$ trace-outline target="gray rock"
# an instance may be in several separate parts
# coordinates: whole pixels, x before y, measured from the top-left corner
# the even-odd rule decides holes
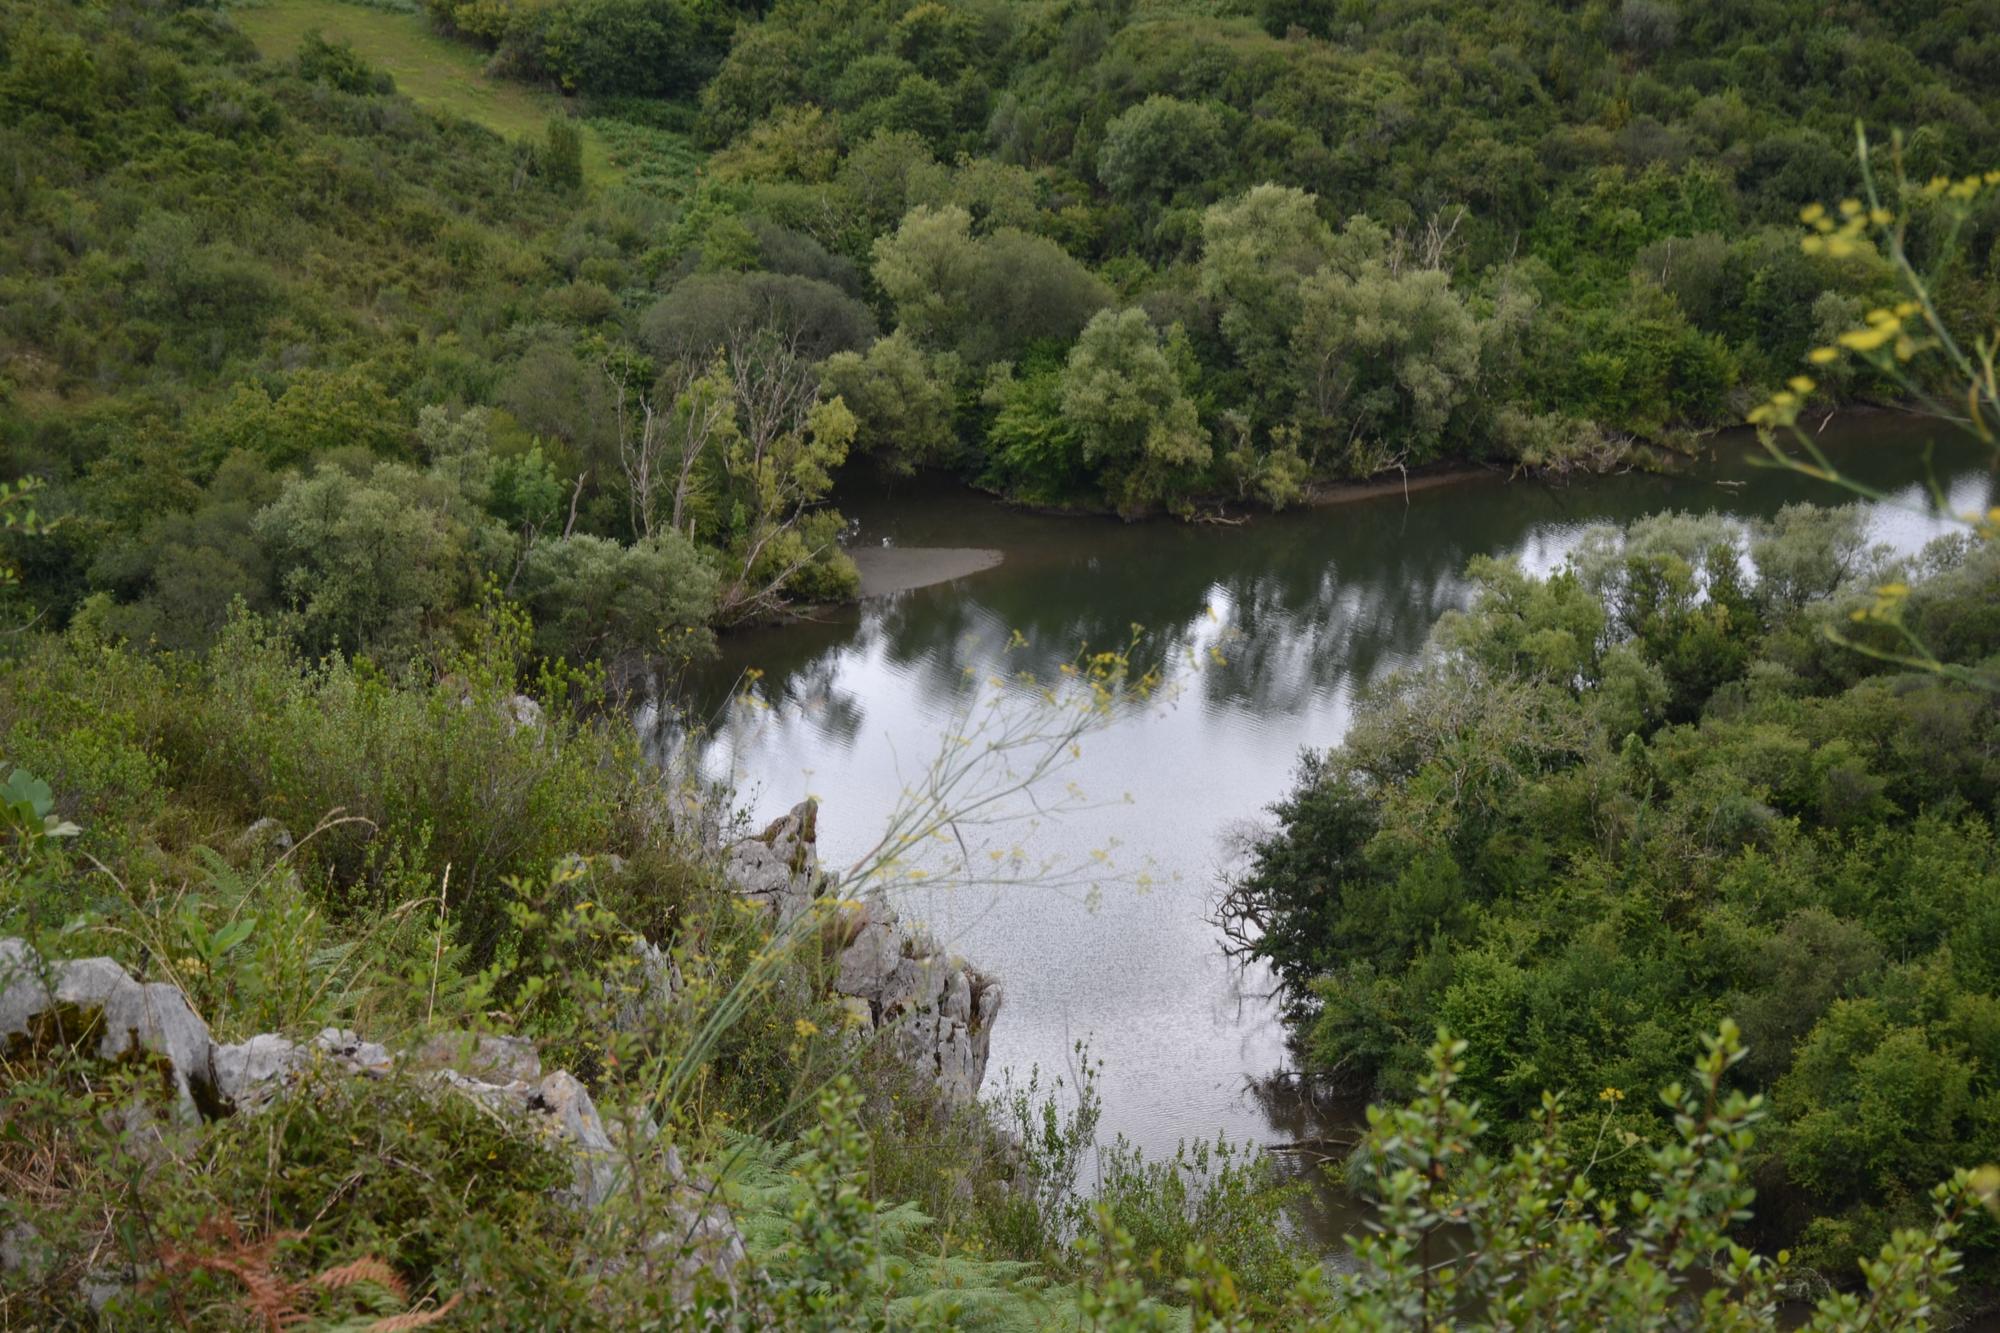
[[[498,1119],[510,1120],[526,1110],[534,1089],[532,1085],[519,1082],[499,1084],[471,1078],[452,1069],[435,1070],[434,1077],[437,1085],[467,1098]]]
[[[627,1157],[656,1152],[668,1185],[663,1195],[650,1200],[662,1225],[642,1242],[651,1263],[663,1265],[676,1301],[688,1300],[701,1280],[717,1281],[734,1290],[737,1270],[748,1260],[742,1236],[727,1208],[715,1200],[712,1187],[689,1178],[673,1145],[660,1143],[658,1126],[648,1118],[606,1125],[587,1090],[567,1072],[552,1073],[534,1084],[526,1082],[487,1083],[446,1067],[436,1074],[441,1087],[470,1098],[495,1116],[538,1124],[551,1142],[571,1157],[574,1183],[561,1193],[575,1207],[595,1210],[621,1190]],[[628,1267],[631,1256],[614,1256],[598,1261],[597,1267],[608,1272]]]
[[[965,1026],[947,1019],[939,1019],[936,1060],[939,1086],[948,1101],[964,1103],[971,1100],[983,1075],[983,1063],[975,1059],[970,1036]]]
[[[819,866],[816,851],[817,803],[808,799],[772,823],[760,834],[733,844],[725,854],[724,875],[740,894],[760,903],[783,926],[792,923],[831,883]]]
[[[693,1181],[678,1191],[666,1210],[671,1226],[651,1236],[648,1247],[656,1255],[671,1254],[671,1280],[678,1299],[685,1300],[703,1273],[719,1279],[724,1286],[734,1291],[736,1271],[747,1262],[747,1252],[741,1234],[727,1208],[714,1201],[708,1187]]]
[[[626,997],[620,1004],[613,1021],[618,1030],[629,1032],[641,1030],[659,1021],[686,983],[670,953],[640,937],[633,945],[633,958],[628,972],[618,979],[626,990]]]
[[[545,714],[540,704],[529,696],[514,694],[501,703],[503,715],[509,722],[512,730],[531,729],[540,730],[545,724]]]
[[[950,972],[940,1011],[961,1026],[968,1026],[973,1019],[971,985],[962,964]]]
[[[918,1012],[905,1014],[890,1029],[893,1048],[898,1056],[918,1072],[934,1076],[937,1071],[937,1052],[940,1035],[938,1018],[934,1013]]]
[[[443,1032],[430,1037],[412,1056],[416,1064],[424,1068],[448,1068],[487,1081],[500,1083],[533,1082],[542,1078],[542,1067],[534,1043],[524,1038],[465,1032]]]
[[[13,1275],[17,1281],[31,1283],[39,1281],[48,1271],[52,1255],[51,1248],[30,1223],[18,1220],[0,1231],[0,1274]]]
[[[138,983],[113,959],[102,957],[69,961],[45,968],[23,940],[0,941],[0,1035],[11,1049],[42,1049],[65,1045],[107,1061],[149,1061],[158,1065],[166,1078],[177,1115],[187,1120],[222,1112],[214,1088],[209,1030],[176,987],[162,983]]]
[[[394,1059],[383,1045],[364,1041],[353,1031],[326,1028],[316,1035],[312,1044],[315,1049],[350,1072],[371,1077],[384,1077],[394,1069]]]
[[[810,876],[796,872],[786,855],[763,843],[753,840],[732,846],[727,855],[724,874],[738,893],[756,902],[768,913],[774,915],[781,926],[789,924],[810,906],[814,894]]]
[[[832,989],[855,1018],[853,1031],[894,1027],[894,1049],[915,1069],[935,1078],[949,1100],[968,1101],[976,1097],[987,1063],[991,1027],[999,1012],[1000,990],[959,959],[946,959],[926,930],[901,924],[895,911],[879,893],[870,896],[860,912],[841,923]],[[832,888],[834,879],[819,866],[816,849],[816,804],[806,800],[757,834],[734,844],[724,854],[724,876],[740,895],[759,904],[781,929],[795,921]]]
[[[32,1025],[49,1007],[52,999],[45,983],[45,965],[39,955],[20,938],[0,938],[0,1035],[12,1040],[29,1033]]]
[[[235,845],[240,850],[250,854],[260,861],[269,863],[291,851],[294,845],[293,835],[285,825],[273,817],[265,816],[254,821],[237,837]]]
[[[978,990],[976,1005],[977,1020],[974,1026],[983,1031],[990,1031],[1002,1007],[1004,996],[1001,986],[996,982],[989,981]]]
[[[838,971],[832,987],[838,994],[867,998],[881,995],[901,960],[901,942],[891,926],[869,922],[838,957]]]
[[[398,1064],[386,1047],[329,1027],[303,1046],[272,1033],[218,1046],[177,989],[158,983],[139,984],[111,959],[95,958],[47,966],[23,940],[0,939],[0,1035],[9,1051],[63,1044],[108,1060],[152,1059],[163,1068],[185,1113],[227,1114],[259,1108],[281,1095],[314,1058],[355,1077],[384,1077]],[[577,1207],[598,1208],[620,1188],[623,1160],[587,1089],[567,1071],[543,1075],[534,1045],[521,1038],[446,1032],[411,1053],[407,1064],[432,1067],[436,1087],[470,1098],[492,1115],[537,1124],[571,1157],[575,1177],[563,1194]],[[658,1154],[672,1188],[659,1204],[664,1225],[647,1246],[668,1260],[676,1292],[690,1294],[700,1274],[732,1286],[746,1253],[740,1231],[710,1188],[689,1179],[673,1146],[660,1142],[657,1124],[645,1119],[618,1128],[637,1132],[627,1149]],[[0,1230],[0,1273],[30,1276],[46,1262],[45,1246],[32,1226],[20,1222]],[[80,1288],[95,1309],[110,1317],[138,1279],[130,1271],[101,1266],[86,1273]],[[160,1136],[159,1119],[137,1104],[112,1110],[127,1130],[126,1148],[143,1156]]]
[[[138,1279],[138,1274],[130,1267],[100,1265],[89,1270],[80,1281],[79,1288],[94,1313],[101,1316],[116,1314]]]
[[[937,1008],[946,986],[946,969],[942,959],[932,957],[900,958],[887,978],[877,997],[885,1017],[909,1010],[933,1010]]]
[[[218,1096],[230,1109],[237,1111],[250,1111],[266,1105],[284,1091],[308,1059],[307,1049],[276,1034],[257,1034],[242,1043],[217,1045],[212,1048],[212,1060]]]
[[[614,1146],[586,1088],[565,1070],[546,1076],[527,1099],[527,1108],[549,1116],[556,1136],[567,1144],[573,1155],[575,1173],[574,1200],[583,1208],[594,1209],[610,1198],[617,1185],[619,1173]]]

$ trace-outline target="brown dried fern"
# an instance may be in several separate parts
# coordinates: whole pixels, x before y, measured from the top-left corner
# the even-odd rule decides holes
[[[365,1328],[364,1333],[397,1333],[429,1326],[446,1318],[463,1296],[463,1292],[455,1292],[439,1306],[427,1311],[414,1311],[376,1321]]]
[[[280,1333],[303,1322],[307,1315],[297,1307],[305,1285],[289,1281],[271,1272],[272,1259],[279,1243],[304,1236],[302,1232],[274,1231],[253,1242],[244,1239],[233,1217],[226,1216],[203,1222],[195,1236],[207,1249],[185,1249],[169,1244],[160,1249],[161,1270],[168,1275],[205,1271],[233,1278],[244,1290],[243,1303],[250,1313],[262,1321],[268,1333]]]
[[[276,1249],[283,1241],[303,1238],[304,1232],[274,1231],[255,1241],[245,1240],[233,1218],[225,1217],[205,1222],[195,1233],[200,1247],[163,1246],[160,1253],[161,1270],[166,1276],[203,1271],[232,1278],[243,1288],[243,1305],[270,1333],[283,1333],[307,1323],[312,1316],[304,1307],[311,1292],[337,1293],[367,1282],[384,1290],[399,1304],[409,1301],[408,1285],[387,1262],[371,1255],[321,1271],[302,1281],[291,1281],[271,1271]],[[422,1328],[443,1320],[459,1303],[463,1293],[456,1293],[431,1310],[415,1310],[380,1319],[366,1326],[367,1333],[395,1333]]]
[[[371,1255],[362,1257],[348,1264],[324,1270],[309,1279],[310,1284],[328,1291],[337,1291],[362,1282],[369,1282],[385,1289],[400,1302],[408,1302],[408,1287],[387,1263]]]

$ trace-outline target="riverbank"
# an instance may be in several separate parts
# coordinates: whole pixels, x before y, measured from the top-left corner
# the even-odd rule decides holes
[[[1005,558],[1002,551],[993,548],[872,546],[852,548],[847,553],[860,575],[860,599],[864,601],[956,580],[995,567]]]
[[[1320,508],[1484,480],[1505,480],[1516,474],[1502,467],[1481,464],[1447,463],[1400,474],[1379,474],[1372,478],[1307,482],[1302,497],[1287,508]],[[1049,503],[1023,499],[990,487],[968,482],[966,488],[1019,512],[1037,516],[1076,519],[1115,519],[1128,524],[1166,519],[1175,522],[1238,524],[1280,511],[1260,502],[1210,495],[1195,498],[1192,512],[1182,517],[1160,508],[1125,514],[1104,506]]]
[[[1077,858],[1115,846],[1119,863],[1151,874],[1148,893],[916,892],[897,904],[948,945],[1013,982],[1007,1015],[993,1037],[992,1077],[1067,1068],[1079,1037],[1103,1060],[1104,1130],[1169,1157],[1182,1138],[1301,1142],[1336,1129],[1269,1076],[1292,1065],[1280,1017],[1262,996],[1269,980],[1230,971],[1205,920],[1208,896],[1233,852],[1227,836],[1286,795],[1301,747],[1326,748],[1345,735],[1355,697],[1419,651],[1440,615],[1465,603],[1465,566],[1476,555],[1513,559],[1537,574],[1556,570],[1593,525],[1629,523],[1656,513],[1718,511],[1738,521],[1770,518],[1790,503],[1843,503],[1849,496],[1801,474],[1760,465],[1748,435],[1720,437],[1676,471],[1551,480],[1473,468],[1412,478],[1411,504],[1401,503],[1401,477],[1364,484],[1378,502],[1267,513],[1242,526],[1094,521],[1031,512],[933,476],[837,494],[859,550],[998,549],[1003,562],[946,587],[834,610],[814,621],[727,635],[691,708],[714,723],[701,748],[704,772],[733,782],[755,819],[777,818],[804,791],[821,797],[828,861],[852,860],[867,851],[859,835],[882,824],[974,679],[1058,671],[1083,644],[1123,642],[1137,623],[1172,677],[1159,708],[1136,709],[1087,743],[1070,777],[1098,809],[1038,831],[1036,848]],[[1819,439],[1835,463],[1893,499],[1870,507],[1875,539],[1912,552],[1942,529],[1912,506],[1930,490],[1922,450],[1930,433],[1890,413],[1833,422]],[[1985,504],[1991,494],[1981,455],[1940,452],[1937,470],[1955,509]],[[1358,1222],[1349,1200],[1329,1190],[1299,1222],[1330,1253]],[[759,705],[732,706],[741,678],[754,667]]]
[[[1311,508],[1331,507],[1354,502],[1384,498],[1482,481],[1502,481],[1510,479],[1510,474],[1497,468],[1484,466],[1455,466],[1444,470],[1362,480],[1319,483],[1308,486],[1301,505]]]
[[[858,600],[864,602],[949,583],[996,568],[1007,558],[1002,550],[988,547],[861,545],[846,550],[860,577]],[[1508,475],[1497,468],[1457,467],[1447,470],[1358,482],[1329,483],[1309,489],[1301,508],[1324,508],[1474,483],[1509,480]],[[1077,511],[1038,511],[1030,508],[1028,512],[1047,512],[1055,516],[1075,518],[1103,516]],[[1247,521],[1246,516],[1230,518],[1231,524]]]

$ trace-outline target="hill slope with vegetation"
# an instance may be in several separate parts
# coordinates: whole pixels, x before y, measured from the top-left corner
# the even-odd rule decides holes
[[[1424,665],[1388,684],[1341,751],[1312,758],[1229,906],[1239,943],[1276,965],[1316,1070],[1386,1095],[1347,1171],[1379,1223],[1335,1276],[1281,1222],[1291,1190],[1241,1145],[1190,1143],[1168,1161],[1097,1141],[1093,1074],[954,1105],[832,993],[872,871],[775,920],[728,879],[731,793],[648,765],[620,706],[628,676],[705,653],[719,629],[855,591],[828,496],[851,456],[892,474],[939,467],[1026,501],[1134,514],[1248,500],[1280,506],[1329,479],[1466,459],[1567,471],[1755,412],[1774,432],[1837,404],[1971,382],[1970,423],[1995,437],[1992,349],[1946,331],[1993,326],[2000,281],[2000,191],[1914,176],[1999,156],[1994,0],[1943,7],[1842,5],[1001,1],[441,0],[379,8],[0,1],[0,616],[0,1132],[0,1324],[137,1327],[1276,1328],[1773,1326],[1782,1298],[1811,1329],[1925,1328],[1962,1279],[1991,1286],[1998,1173],[1955,1169],[1998,1156],[1994,514],[1904,567],[1869,552],[1850,513],[1799,509],[1750,536],[1681,516],[1600,538],[1550,580],[1481,563],[1477,604],[1440,624]],[[320,1053],[254,1106],[184,1098],[171,1035],[60,990],[72,974],[121,979],[238,1047]],[[421,1051],[498,1036],[564,1072],[569,1101],[425,1068]],[[1068,752],[1126,683],[1115,655],[1085,660],[1081,713],[1022,721],[1000,761]],[[1854,117],[1909,131],[1878,154],[1897,194],[1791,221],[1798,202],[1855,192]],[[603,1137],[606,1186],[581,1208],[568,1151],[527,1110]],[[671,1229],[713,1205],[745,1252],[724,1272]],[[1740,1247],[1750,1238],[1799,1240],[1801,1263]]]
[[[1876,258],[1802,255],[1786,227],[1800,201],[1853,193],[1853,122],[1909,131],[1901,158],[1912,177],[1999,155],[1988,4],[1891,11],[1861,5],[1428,5],[1077,3],[778,4],[766,12],[702,0],[588,0],[351,11],[361,50],[307,35],[325,0],[234,11],[180,5],[0,7],[6,235],[0,282],[0,430],[14,473],[48,480],[42,508],[69,520],[30,552],[32,612],[175,648],[206,644],[235,600],[302,616],[301,643],[397,653],[475,605],[489,577],[536,607],[549,652],[620,659],[698,652],[707,628],[853,592],[826,492],[851,453],[894,473],[942,466],[1024,500],[1135,512],[1243,499],[1283,505],[1319,481],[1466,459],[1562,470],[1624,463],[1629,445],[1734,422],[1817,346],[1896,290]],[[1954,320],[1994,315],[2000,226],[1991,203],[1947,238],[1941,217],[1917,216],[1910,242]],[[1867,370],[1822,378],[1813,406],[1900,394]],[[295,544],[276,536],[336,497],[348,518]],[[435,64],[427,21],[488,70]],[[413,70],[410,102],[364,50]],[[557,627],[562,605],[593,607],[594,630]],[[452,118],[468,109],[510,139]],[[564,112],[524,137],[540,106]]]
[[[20,556],[35,612],[165,648],[201,649],[219,629],[233,601],[294,617],[301,644],[395,657],[448,630],[492,580],[535,607],[551,657],[684,656],[712,624],[852,591],[854,573],[831,543],[832,514],[808,515],[853,428],[796,357],[758,338],[741,341],[733,375],[702,378],[707,450],[675,474],[676,504],[663,514],[637,456],[674,431],[672,403],[653,405],[651,368],[618,335],[626,297],[681,251],[673,206],[642,179],[599,191],[584,183],[581,135],[563,118],[526,144],[412,105],[351,49],[307,36],[293,58],[263,61],[223,10],[10,6],[3,11],[7,256],[0,268],[0,390],[12,472],[43,478],[42,512],[63,522]]]
[[[1884,267],[1803,256],[1788,230],[1801,201],[1855,194],[1854,123],[1910,131],[1905,166],[1917,180],[2000,153],[2000,103],[1982,74],[2000,16],[1975,4],[1938,11],[1857,5],[1502,4],[1172,3],[907,4],[784,4],[742,26],[701,94],[701,132],[716,151],[704,190],[704,268],[785,271],[862,293],[889,336],[826,368],[861,420],[857,444],[895,471],[945,462],[1021,498],[1139,511],[1226,496],[1291,501],[1309,481],[1454,460],[1489,459],[1560,469],[1613,463],[1633,438],[1660,441],[1740,420],[1744,410],[1893,288]],[[1994,314],[1996,218],[1989,207],[1939,280],[1940,298],[1967,319]],[[775,228],[806,237],[845,264],[838,273],[763,241]],[[1828,405],[1888,388],[1865,378],[1821,388]],[[604,6],[503,5],[523,20]],[[1918,228],[1922,258],[1946,258],[1936,226]],[[716,279],[677,288],[684,301],[717,300]],[[636,0],[621,13],[701,9]],[[491,8],[436,1],[441,15]]]

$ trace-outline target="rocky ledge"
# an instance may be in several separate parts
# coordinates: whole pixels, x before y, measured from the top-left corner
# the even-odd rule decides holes
[[[725,876],[737,893],[760,906],[780,928],[790,926],[816,907],[833,906],[829,931],[835,971],[830,982],[859,1028],[882,1035],[916,1072],[933,1080],[944,1097],[957,1106],[975,1102],[987,1067],[991,1032],[1002,1006],[1003,993],[999,983],[956,955],[946,954],[925,931],[907,925],[879,890],[855,902],[840,899],[837,877],[821,867],[816,848],[817,806],[808,799],[753,837],[734,843],[725,853]]]
[[[188,1122],[259,1112],[313,1074],[363,1078],[409,1077],[426,1081],[442,1096],[461,1096],[539,1133],[572,1162],[573,1180],[561,1195],[572,1207],[598,1209],[620,1191],[629,1152],[621,1148],[581,1082],[564,1070],[545,1074],[533,1044],[525,1039],[465,1033],[439,1033],[414,1050],[395,1052],[350,1032],[328,1028],[303,1044],[268,1032],[239,1043],[216,1043],[181,991],[167,983],[140,983],[109,957],[48,962],[21,939],[0,939],[0,1046],[11,1059],[62,1049],[156,1073],[177,1118]],[[675,1247],[671,1268],[676,1282],[689,1291],[701,1275],[730,1286],[746,1255],[740,1233],[707,1184],[686,1173],[673,1146],[659,1143],[654,1126],[617,1127],[644,1140],[625,1148],[661,1153],[673,1187],[664,1204],[655,1199],[659,1227],[651,1248]]]
[[[171,1116],[184,1123],[256,1114],[313,1076],[421,1079],[442,1096],[468,1097],[488,1112],[533,1127],[570,1158],[574,1176],[562,1197],[580,1210],[600,1208],[622,1188],[622,1164],[634,1147],[663,1154],[673,1187],[660,1209],[657,1245],[676,1247],[670,1268],[677,1286],[690,1291],[698,1280],[733,1286],[746,1254],[741,1234],[709,1185],[685,1173],[674,1150],[649,1123],[617,1132],[641,1134],[645,1143],[619,1145],[583,1084],[566,1071],[544,1072],[533,1043],[521,1038],[465,1033],[441,1033],[412,1050],[398,1051],[331,1027],[302,1043],[272,1032],[219,1044],[177,986],[138,981],[110,957],[49,961],[19,938],[0,939],[0,1050],[13,1059],[64,1049],[155,1075]],[[975,1104],[987,1065],[990,1035],[1003,1001],[999,984],[904,921],[879,891],[856,901],[838,896],[838,879],[821,867],[816,848],[817,808],[808,800],[752,837],[723,848],[724,876],[734,891],[760,908],[780,931],[796,926],[824,943],[829,985],[860,1030],[884,1041],[953,1106]],[[672,992],[680,980],[669,955],[642,940],[639,963],[656,991]],[[283,850],[292,840],[274,821],[260,821],[247,834]]]

